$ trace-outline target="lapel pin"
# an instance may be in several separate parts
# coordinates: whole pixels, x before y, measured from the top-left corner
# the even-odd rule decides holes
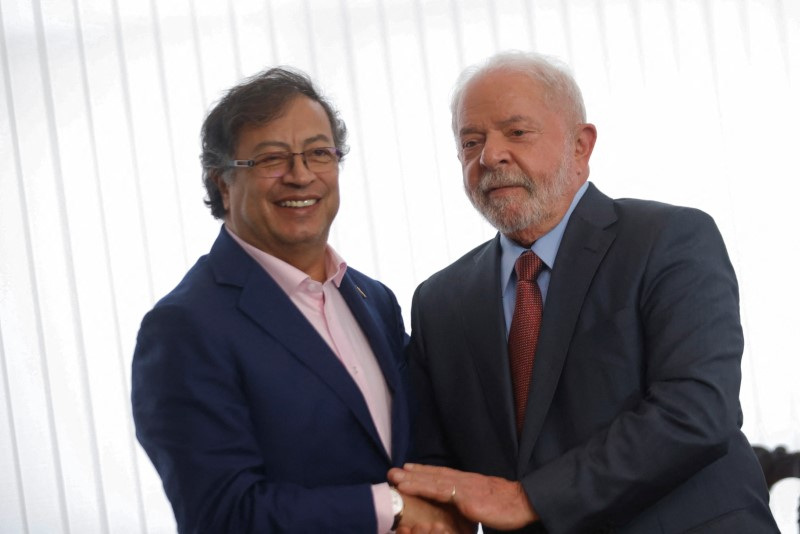
[[[361,288],[356,285],[357,286],[355,286],[359,294],[365,299],[367,298],[367,296]]]

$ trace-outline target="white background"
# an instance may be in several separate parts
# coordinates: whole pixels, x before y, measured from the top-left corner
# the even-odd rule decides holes
[[[332,234],[332,244],[352,265],[393,287],[407,318],[413,289],[425,278],[494,234],[464,197],[449,122],[448,102],[453,82],[461,68],[504,48],[533,49],[560,57],[573,67],[599,135],[590,177],[607,195],[649,198],[698,207],[715,216],[739,277],[746,342],[741,396],[745,431],[752,443],[800,449],[799,357],[797,348],[800,244],[796,214],[800,128],[800,2],[796,0],[115,0],[0,0],[0,482],[0,533],[157,533],[174,531],[174,521],[154,469],[135,441],[129,408],[130,362],[140,318],[212,244],[219,227],[202,203],[198,134],[203,115],[224,90],[244,77],[274,64],[289,64],[308,71],[337,105],[351,130],[351,152],[341,172],[342,206]],[[784,481],[773,489],[773,508],[784,532],[796,532],[798,479]]]

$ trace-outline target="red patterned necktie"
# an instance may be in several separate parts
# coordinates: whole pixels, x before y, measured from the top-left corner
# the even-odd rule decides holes
[[[512,385],[516,412],[516,422],[518,435],[521,431],[524,419],[535,354],[542,317],[542,296],[536,279],[545,266],[542,260],[530,250],[520,255],[514,267],[517,274],[516,301],[510,329],[508,342],[511,368]]]

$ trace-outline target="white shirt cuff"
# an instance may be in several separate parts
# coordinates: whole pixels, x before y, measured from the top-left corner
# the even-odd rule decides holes
[[[391,496],[388,483],[377,484],[372,486],[372,491],[375,511],[377,520],[378,534],[385,534],[391,532],[391,527],[394,521],[394,515],[392,512],[392,507]]]

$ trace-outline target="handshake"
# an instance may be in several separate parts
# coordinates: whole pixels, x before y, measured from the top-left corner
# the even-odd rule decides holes
[[[389,481],[403,497],[404,507],[396,532],[400,534],[413,534],[476,533],[478,523],[499,530],[513,530],[535,522],[538,518],[519,482],[441,467],[413,464],[406,464],[401,468],[391,469],[388,474]]]

